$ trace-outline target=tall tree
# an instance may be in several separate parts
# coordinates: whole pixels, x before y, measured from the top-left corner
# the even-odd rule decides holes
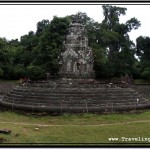
[[[9,54],[8,43],[6,39],[4,38],[0,38],[0,66],[5,65],[9,62]]]
[[[61,47],[62,49],[62,44],[64,40],[65,36],[67,33],[67,29],[69,25],[70,21],[68,17],[61,18],[59,17],[54,16],[53,20],[52,20],[43,32],[39,39],[39,43],[37,47],[37,57],[34,59],[33,64],[36,65],[40,65],[47,71],[52,73],[56,73],[58,71],[59,63],[58,57],[60,52]]]
[[[37,29],[36,34],[37,36],[41,36],[42,33],[46,28],[49,24],[50,23],[49,20],[45,19],[43,19],[43,20],[38,22],[37,25]]]
[[[107,52],[108,56],[108,60],[110,64],[111,68],[110,67],[111,72],[115,72],[112,74],[116,75],[120,72],[125,73],[121,71],[118,72],[118,69],[125,68],[121,70],[124,70],[126,72],[128,72],[129,66],[131,67],[133,65],[134,61],[134,44],[130,39],[128,33],[132,31],[130,30],[136,29],[140,26],[140,22],[135,18],[132,18],[129,20],[124,24],[119,22],[119,17],[126,14],[126,8],[118,7],[117,6],[103,5],[103,9],[104,19],[101,24],[101,29],[100,33],[101,35],[101,39],[102,45],[106,47]],[[122,61],[122,58],[124,58],[124,61]]]
[[[139,56],[141,68],[142,68],[142,77],[146,79],[149,79],[150,81],[150,37],[139,36],[136,40],[137,49],[136,50],[137,55]]]
[[[33,31],[30,31],[27,35],[21,36],[20,45],[21,46],[20,51],[21,55],[20,56],[20,63],[24,64],[25,68],[26,67],[31,63],[35,56],[31,54],[33,53],[32,52],[34,49],[38,44],[38,39]]]
[[[136,41],[137,49],[136,54],[138,55],[142,65],[145,69],[145,67],[150,67],[150,37],[145,37],[141,36],[137,38]]]

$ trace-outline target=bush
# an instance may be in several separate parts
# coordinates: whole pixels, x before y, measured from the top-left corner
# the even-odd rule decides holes
[[[142,73],[141,68],[132,68],[131,74],[132,74],[134,79],[138,79],[142,78],[141,71]]]
[[[150,80],[150,67],[146,68],[144,68],[144,71],[142,72],[142,76],[145,80],[146,79]]]
[[[9,65],[7,65],[3,67],[4,73],[2,78],[5,79],[14,79],[12,80],[16,79],[20,79],[18,78],[26,76],[26,70],[24,66],[19,64],[15,66]]]
[[[4,71],[0,68],[0,77],[3,76]]]
[[[45,74],[46,74],[44,70],[39,66],[28,66],[27,69],[29,77],[31,80],[35,80],[44,79],[45,78]]]
[[[13,69],[13,78],[16,79],[20,79],[20,77],[24,77],[27,76],[27,72],[24,66],[22,65],[18,65],[20,64],[16,65]]]

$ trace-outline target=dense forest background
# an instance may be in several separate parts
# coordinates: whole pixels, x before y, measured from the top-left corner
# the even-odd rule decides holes
[[[89,39],[89,46],[92,47],[94,56],[94,69],[96,74],[96,78],[103,78],[120,77],[126,74],[131,75],[135,79],[145,79],[150,80],[150,37],[141,36],[136,39],[136,45],[130,40],[129,33],[130,32],[139,28],[142,24],[136,18],[132,18],[125,23],[120,23],[119,20],[120,15],[125,15],[127,10],[126,8],[119,7],[108,5],[102,5],[103,11],[104,19],[101,23],[95,22],[92,18],[88,17],[86,13],[80,12],[76,14],[64,17],[60,17],[54,16],[52,21],[47,20],[43,20],[38,22],[36,32],[31,31],[27,34],[22,36],[21,37],[19,42],[17,38],[9,41],[5,38],[0,38],[0,79],[17,79],[27,77],[35,80],[42,79],[46,79],[46,73],[49,72],[52,74],[57,74],[59,67],[59,57],[58,57],[62,47],[68,27],[73,17],[76,15],[80,18],[81,22],[85,27],[87,31],[87,35]]]

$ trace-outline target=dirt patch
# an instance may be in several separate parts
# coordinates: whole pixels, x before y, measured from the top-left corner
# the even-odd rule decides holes
[[[31,123],[17,122],[0,122],[0,124],[6,124],[21,125],[31,126],[44,127],[59,126],[65,126],[63,127],[68,126],[108,126],[123,125],[129,124],[142,123],[149,123],[150,121],[150,120],[136,120],[138,121],[123,122],[113,123],[109,123],[95,124],[37,124]]]

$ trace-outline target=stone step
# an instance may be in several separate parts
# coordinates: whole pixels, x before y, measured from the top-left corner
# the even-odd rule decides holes
[[[111,97],[113,96],[109,97],[108,96],[106,97],[93,96],[91,97],[92,96],[86,97],[87,96],[82,97],[80,96],[76,97],[78,96],[74,97],[64,97],[54,96],[48,97],[42,96],[44,97],[34,96],[29,96],[25,97],[23,96],[19,96],[7,95],[7,98],[13,98],[11,99],[16,98],[24,100],[28,100],[26,101],[31,100],[38,101],[38,100],[42,101],[43,99],[48,100],[52,100],[57,101],[55,100],[60,101],[65,100],[65,101],[67,100],[72,101],[70,100],[75,101],[80,100],[95,101],[95,100],[98,101],[110,100],[113,101],[122,101],[124,99],[128,101],[132,100],[136,101],[137,99],[137,97],[130,96],[132,97],[126,96],[127,97],[123,96],[118,98],[119,97]],[[138,97],[139,100],[143,99],[141,98],[143,97]]]
[[[9,105],[11,107],[16,107],[32,109],[36,109],[40,111],[42,110],[44,111],[48,110],[49,111],[60,111],[61,108],[64,111],[79,112],[86,111],[87,107],[92,112],[101,111],[107,109],[118,109],[122,110],[127,109],[134,109],[138,107],[138,106],[142,108],[150,106],[150,102],[148,101],[140,95],[134,90],[130,88],[107,87],[107,85],[101,85],[93,83],[93,86],[91,83],[91,85],[87,83],[78,83],[77,84],[75,80],[73,82],[67,81],[55,83],[54,82],[41,84],[39,88],[37,84],[36,84],[32,87],[28,87],[24,86],[15,88],[8,94],[3,98],[0,101],[3,104]],[[139,100],[138,105],[137,102],[137,97]],[[46,86],[48,87],[43,87]]]
[[[62,106],[58,105],[52,106],[43,106],[39,105],[19,104],[14,103],[13,106],[11,102],[10,103],[5,101],[0,101],[1,104],[3,104],[3,106],[7,107],[13,110],[14,109],[24,110],[37,112],[41,112],[58,113],[66,113],[64,112],[71,113],[87,113],[85,112],[96,113],[94,112],[99,113],[107,112],[118,111],[125,111],[132,110],[143,109],[147,108],[146,109],[150,107],[150,103],[141,103],[137,105],[131,104],[133,105],[122,104],[118,106],[119,105],[109,106],[106,105],[94,106],[87,107],[83,106]]]
[[[105,93],[76,93],[78,94],[72,93],[74,94],[70,93],[48,93],[44,94],[38,93],[32,93],[30,94],[22,92],[23,93],[19,92],[10,92],[8,95],[16,97],[35,97],[33,98],[40,97],[101,97],[99,98],[104,97],[113,97],[111,98],[116,97],[114,98],[118,97],[116,98],[125,97],[129,97],[140,98],[141,96],[136,93],[131,93],[133,94],[129,93],[107,93],[109,94]]]
[[[30,94],[35,93],[39,93],[41,94],[46,93],[44,94],[50,93],[65,94],[69,93],[70,94],[79,94],[77,93],[90,94],[88,93],[92,94],[101,93],[99,94],[103,93],[104,94],[108,93],[112,93],[116,94],[115,93],[119,94],[120,93],[129,94],[138,93],[134,91],[128,91],[130,90],[123,91],[119,89],[120,90],[105,90],[99,89],[95,90],[91,89],[89,90],[77,89],[79,90],[75,89],[70,89],[68,90],[64,89],[58,90],[60,89],[55,90],[57,89],[53,90],[52,89],[46,90],[24,90],[14,89],[13,92],[17,92],[18,93],[20,92],[26,94],[24,93]]]
[[[18,104],[26,105],[30,105],[30,107],[38,106],[42,107],[46,106],[51,107],[56,107],[54,106],[63,107],[61,108],[66,107],[77,107],[75,108],[81,107],[85,107],[86,109],[86,107],[90,108],[91,107],[102,107],[100,106],[109,107],[113,107],[111,108],[116,107],[118,107],[126,105],[127,106],[135,106],[135,107],[139,105],[143,105],[150,104],[149,102],[145,101],[138,103],[138,104],[133,102],[127,103],[125,103],[121,102],[123,103],[109,104],[111,103],[107,104],[109,103],[98,104],[94,104],[94,103],[89,105],[89,104],[80,103],[74,104],[73,103],[63,104],[57,102],[49,103],[38,103],[26,102],[20,103],[19,101],[15,101],[15,103],[13,103],[10,101],[4,101],[12,104],[12,106]]]
[[[112,92],[110,91],[115,92],[124,92],[128,91],[129,92],[135,92],[135,90],[128,88],[123,89],[121,88],[56,88],[58,89],[54,88],[44,88],[46,89],[42,88],[21,88],[23,89],[17,88],[12,89],[15,91],[31,92],[46,92],[53,91],[51,92],[56,91],[67,91],[71,92],[72,90],[72,92],[77,91],[89,91],[87,92],[92,91],[92,92],[96,91],[103,92],[101,91],[106,92],[106,91],[108,92]]]
[[[52,102],[65,103],[90,103],[88,104],[97,103],[95,104],[104,103],[118,103],[123,102],[125,103],[132,102],[136,103],[137,102],[136,99],[123,99],[119,100],[115,99],[94,99],[96,98],[88,99],[75,99],[77,98],[70,99],[66,99],[68,98],[64,99],[53,98],[45,99],[47,98],[39,99],[24,98],[10,97],[5,97],[5,100],[10,100],[11,102],[18,101],[23,102],[21,103],[26,102],[42,103],[48,103],[46,102],[54,103]],[[139,102],[144,101],[144,99],[140,99]]]
[[[92,94],[88,93],[57,93],[59,94],[53,93],[48,93],[44,94],[38,93],[26,94],[28,93],[24,94],[26,93],[17,93],[11,92],[13,93],[6,94],[9,95],[21,97],[119,97],[117,98],[126,97],[135,97],[133,98],[143,97],[140,95],[135,93],[129,94],[131,93],[125,94],[127,93],[118,93],[120,94],[114,93],[96,93]]]
[[[104,85],[94,84],[81,84],[83,83],[77,84],[68,83],[65,83],[61,84],[52,84],[42,85],[38,85],[38,87],[88,87],[86,88],[91,87],[108,87],[108,85]],[[37,85],[28,85],[28,87],[37,87]]]
[[[104,81],[103,83],[96,80],[82,80],[76,79],[78,80],[73,79],[72,81],[72,79],[70,80],[66,79],[68,80],[57,80],[42,82],[36,82],[28,83],[28,85],[44,85],[59,84],[71,84],[69,83],[76,84],[104,84]]]
[[[38,87],[33,88],[29,88],[23,87],[25,88],[15,88],[12,90],[23,91],[30,91],[28,92],[33,91],[37,91],[35,92],[39,91],[43,92],[50,91],[57,91],[55,90],[60,91],[64,90],[67,91],[96,91],[94,90],[99,91],[134,91],[132,89],[128,88],[63,88],[65,87],[59,88],[59,86],[56,90],[56,88],[36,88]]]
[[[122,94],[119,95],[115,94],[109,94],[111,93],[107,94],[42,94],[44,95],[38,94],[31,94],[33,95],[29,94],[31,95],[27,94],[18,94],[10,93],[6,95],[9,96],[16,97],[35,98],[53,98],[51,97],[60,98],[95,98],[93,97],[98,98],[114,98],[118,99],[123,98],[142,98],[142,96],[140,95],[134,94],[130,95],[124,94],[120,95]]]
[[[79,101],[61,101],[45,100],[46,99],[39,101],[28,100],[28,101],[16,98],[9,98],[11,97],[7,98],[6,97],[5,101],[8,101],[12,103],[16,102],[21,103],[19,102],[24,103],[39,104],[57,104],[61,105],[70,104],[75,104],[92,105],[90,104],[100,105],[104,104],[111,105],[116,104],[114,105],[121,104],[137,104],[137,102],[133,100],[127,101],[128,100],[116,101],[111,100],[96,101],[86,101],[88,102],[84,101],[80,100],[81,101],[77,100]],[[144,100],[144,99],[140,101],[138,102],[140,103],[150,103],[150,101]]]

